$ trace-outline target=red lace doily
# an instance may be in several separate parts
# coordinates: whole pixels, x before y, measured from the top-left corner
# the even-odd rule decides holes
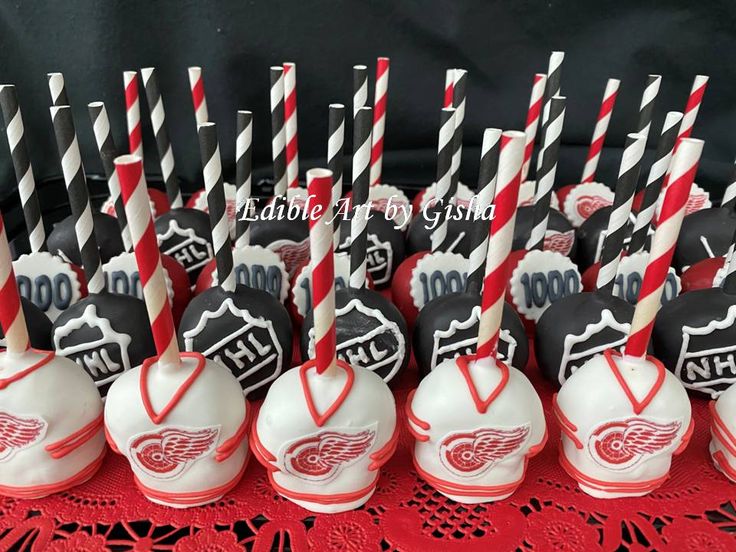
[[[566,550],[675,550],[730,551],[736,549],[736,488],[714,469],[708,453],[709,431],[707,401],[693,398],[694,434],[687,451],[674,459],[672,477],[655,493],[639,499],[596,500],[579,491],[557,463],[559,430],[551,409],[552,386],[533,369],[527,370],[543,400],[551,438],[543,451],[531,461],[525,482],[510,499],[491,504],[463,507],[436,493],[413,473],[409,452],[412,441],[403,421],[399,449],[383,470],[376,493],[362,510],[334,515],[314,515],[276,495],[270,487],[264,469],[252,460],[241,483],[219,502],[204,507],[176,510],[149,503],[137,490],[125,460],[109,452],[101,472],[89,482],[68,492],[32,502],[0,497],[0,550],[13,549],[56,550],[164,550],[187,551],[272,550],[368,551],[393,550],[411,551]],[[397,402],[402,405],[409,389],[416,384],[416,372],[411,368],[397,385]]]

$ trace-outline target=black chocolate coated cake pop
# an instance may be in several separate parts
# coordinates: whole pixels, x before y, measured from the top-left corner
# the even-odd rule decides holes
[[[52,324],[49,318],[36,305],[26,298],[21,296],[20,298],[30,340],[31,347],[46,351],[53,349],[51,336]],[[0,328],[0,348],[5,347],[4,334],[2,328]]]
[[[724,255],[732,242],[732,238],[736,229],[736,212],[730,209],[712,208],[699,211],[686,216],[683,221],[682,228],[679,235],[673,260],[673,266],[679,271],[709,257],[716,257]]]
[[[115,217],[101,213],[94,213],[93,217],[95,233],[99,247],[100,255],[103,263],[107,262],[113,257],[125,251],[118,222]],[[75,221],[72,215],[55,224],[47,240],[48,250],[55,254],[59,254],[68,261],[80,267],[82,263],[74,227]]]
[[[562,212],[550,207],[544,249],[558,252],[574,259],[577,251],[577,242],[574,228]],[[512,250],[516,251],[525,249],[532,229],[534,216],[534,206],[523,206],[518,208]]]
[[[607,206],[595,211],[577,230],[576,234],[577,248],[577,252],[575,257],[577,265],[582,272],[594,264],[599,260],[606,229],[611,212],[611,207]],[[625,246],[629,242],[633,228],[633,219],[626,227],[626,232],[624,242]]]
[[[186,270],[192,285],[196,283],[197,278],[201,270],[213,256],[209,218],[208,214],[199,210],[187,208],[178,208],[171,210],[155,219],[154,224],[159,243],[159,248],[161,252],[176,259]]]

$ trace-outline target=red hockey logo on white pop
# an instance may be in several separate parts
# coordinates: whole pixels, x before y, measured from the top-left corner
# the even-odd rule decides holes
[[[599,209],[610,206],[612,202],[606,198],[600,196],[588,195],[584,195],[579,197],[576,203],[576,209],[579,215],[584,219],[588,218]]]
[[[451,472],[461,477],[473,477],[483,474],[498,462],[519,451],[529,436],[530,426],[526,424],[521,426],[506,428],[482,428],[472,431],[453,433],[446,436],[441,442],[439,448],[440,459],[443,465]]]
[[[47,428],[47,423],[43,418],[32,416],[22,416],[0,411],[0,462],[8,460],[14,456],[18,451],[32,446],[44,438]]]
[[[177,478],[193,463],[209,454],[214,450],[220,431],[219,427],[192,428],[178,427],[166,427],[154,432],[146,432],[135,435],[129,439],[128,456],[135,465],[152,478],[166,480]]]
[[[575,231],[571,230],[564,232],[557,232],[548,230],[545,235],[544,242],[544,250],[558,252],[566,256],[571,252],[575,237]]]
[[[615,470],[622,470],[632,467],[646,457],[650,457],[663,453],[674,443],[682,424],[678,421],[662,423],[643,418],[629,418],[624,420],[605,422],[592,431],[588,441],[588,449],[594,460],[603,467]]]

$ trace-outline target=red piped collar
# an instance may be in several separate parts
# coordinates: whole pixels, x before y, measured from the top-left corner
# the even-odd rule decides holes
[[[604,356],[607,362],[618,382],[632,406],[634,413],[638,415],[644,411],[658,393],[664,382],[666,369],[662,363],[651,355],[647,355],[646,359],[654,364],[658,372],[657,378],[645,397],[641,402],[637,400],[619,369],[613,357],[624,358],[621,353],[611,349],[604,351]]]
[[[497,385],[485,399],[482,399],[472,379],[469,369],[469,363],[477,359],[476,355],[465,355],[456,358],[456,363],[459,370],[465,380],[476,409],[479,413],[484,414],[492,403],[499,395],[503,391],[509,380],[509,367],[502,362],[496,359],[496,364],[501,372],[501,379]]]
[[[13,375],[6,378],[0,378],[0,390],[3,390],[13,383],[22,379],[50,362],[55,356],[55,352],[51,351],[44,351],[32,348],[28,350],[39,354],[46,355],[29,367]]]
[[[170,412],[176,406],[203,371],[206,361],[205,357],[201,354],[196,352],[185,352],[180,354],[180,358],[193,358],[197,359],[197,365],[190,375],[178,388],[170,400],[158,414],[151,403],[147,385],[148,373],[151,366],[158,361],[159,356],[148,358],[142,363],[139,381],[139,387],[144,407],[149,417],[154,424],[158,425],[162,423]]]
[[[299,369],[299,373],[302,387],[302,391],[306,400],[309,412],[313,420],[318,427],[322,427],[340,407],[348,396],[354,382],[355,376],[353,369],[349,364],[337,358],[337,367],[344,370],[347,376],[345,384],[339,395],[326,411],[322,415],[318,412],[310,390],[307,378],[307,371],[315,367],[317,361],[313,360],[309,360],[302,365]]]

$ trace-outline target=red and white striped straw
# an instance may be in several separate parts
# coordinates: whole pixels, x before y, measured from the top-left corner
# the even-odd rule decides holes
[[[208,111],[205,94],[202,71],[202,67],[194,66],[188,68],[188,74],[191,93],[197,126],[209,121]]]
[[[498,176],[494,201],[495,205],[494,217],[491,221],[482,298],[477,350],[477,360],[495,359],[504,305],[505,290],[508,280],[509,257],[513,239],[524,151],[525,133],[520,131],[504,131],[501,137]]]
[[[443,108],[453,107],[454,85],[455,69],[446,69],[445,82],[443,102]]]
[[[661,298],[683,219],[685,215],[685,210],[691,187],[697,171],[698,164],[703,147],[703,140],[684,138],[673,158],[671,165],[671,180],[664,199],[657,228],[652,239],[648,263],[644,275],[625,350],[625,356],[640,358],[645,357],[656,315],[660,305]]]
[[[24,314],[22,308],[12,263],[12,259],[2,215],[0,213],[0,326],[4,333],[7,351],[14,354],[22,353],[30,348],[30,342]]]
[[[142,138],[138,81],[138,75],[136,71],[124,71],[124,84],[126,111],[126,118],[128,134],[129,152],[142,158],[143,156]]]
[[[620,84],[620,80],[616,79],[608,79],[603,98],[594,129],[593,135],[581,178],[581,182],[593,182],[599,161],[605,138],[610,122],[612,113],[616,100]]]
[[[690,138],[704,94],[710,77],[702,75],[697,75],[694,80],[686,105],[680,127],[675,148],[677,149],[677,144],[684,138]]]
[[[534,77],[531,95],[528,109],[525,127],[525,143],[524,158],[522,168],[522,182],[527,179],[530,167],[535,141],[540,120],[542,106],[544,99],[544,92],[547,78],[545,73],[537,73]]]
[[[384,138],[386,122],[390,60],[386,57],[379,57],[377,59],[373,114],[372,144],[370,174],[370,184],[373,185],[379,184],[381,180],[382,170]]]
[[[297,129],[297,103],[296,80],[296,67],[295,63],[289,62],[283,63],[284,87],[284,108],[286,143],[286,170],[288,185],[289,188],[299,188],[299,183],[298,130]]]
[[[336,367],[336,333],[334,271],[332,212],[332,172],[325,169],[312,169],[306,172],[308,194],[315,199],[309,212],[310,245],[312,272],[312,288],[315,341],[315,357],[317,372],[327,376],[334,375]]]
[[[172,313],[167,294],[167,288],[155,231],[153,223],[142,161],[138,156],[124,155],[114,159],[125,208],[145,302],[157,352],[159,365],[163,368],[177,368],[180,364],[178,347]]]

